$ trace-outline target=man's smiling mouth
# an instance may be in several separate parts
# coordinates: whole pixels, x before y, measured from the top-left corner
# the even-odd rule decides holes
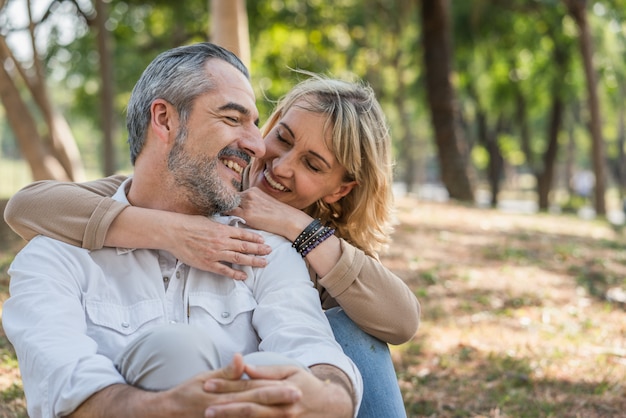
[[[237,163],[231,160],[221,160],[222,163],[226,166],[234,171],[240,175],[241,175],[243,171],[243,167],[242,167]]]

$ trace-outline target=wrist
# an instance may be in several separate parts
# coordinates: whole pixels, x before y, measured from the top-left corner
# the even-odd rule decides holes
[[[314,219],[296,238],[293,242],[292,247],[304,258],[315,248],[334,234],[335,230],[334,228],[328,226],[324,226],[319,219]]]
[[[287,239],[293,243],[297,238],[307,227],[314,219],[305,213],[299,210],[300,213],[296,216],[292,217],[287,227],[284,235]]]
[[[357,397],[352,383],[347,374],[337,367],[327,364],[318,364],[310,367],[311,372],[324,383],[324,386],[329,388],[329,401],[338,408],[342,405],[346,409],[339,409],[346,414],[338,413],[338,416],[353,416],[357,405]],[[338,386],[342,389],[337,390]],[[335,401],[332,403],[333,396]]]

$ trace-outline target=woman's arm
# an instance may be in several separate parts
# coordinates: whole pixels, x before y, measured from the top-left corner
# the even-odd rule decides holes
[[[261,256],[269,254],[271,248],[264,244],[261,236],[246,230],[216,223],[205,217],[133,207],[110,198],[127,177],[115,176],[86,183],[70,183],[51,181],[36,182],[22,189],[11,198],[4,212],[6,223],[23,238],[29,240],[38,235],[45,235],[73,245],[92,250],[98,249],[104,246],[159,249],[167,250],[188,265],[241,280],[247,278],[244,272],[230,268],[230,263],[260,267],[266,266],[266,260]]]
[[[394,344],[401,344],[411,339],[417,331],[420,318],[420,305],[416,297],[404,281],[387,269],[376,259],[367,255],[362,251],[335,236],[331,236],[306,255],[313,281],[321,292],[323,308],[328,308],[339,304],[350,318],[364,331],[384,341]],[[242,204],[231,213],[245,219],[249,226],[281,235],[293,242],[313,219],[306,213],[280,202],[256,188],[250,188],[242,193]]]
[[[328,308],[339,305],[354,322],[367,333],[383,341],[393,344],[401,344],[410,340],[416,333],[419,326],[421,309],[418,299],[404,281],[388,269],[379,261],[343,240],[339,240],[341,249],[341,257],[331,271],[324,276],[317,277],[317,282],[324,290],[321,295],[323,308]],[[306,256],[307,260],[322,257],[323,243]]]
[[[9,200],[4,213],[5,220],[10,227],[24,239],[29,240],[38,235],[48,236],[75,246],[94,250],[104,247],[107,231],[114,220],[128,205],[109,198],[127,177],[119,175],[95,181],[83,183],[60,182],[47,180],[33,183],[20,190]]]

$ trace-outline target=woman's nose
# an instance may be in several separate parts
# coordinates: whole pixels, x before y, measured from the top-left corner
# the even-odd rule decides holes
[[[294,159],[291,153],[287,152],[282,154],[273,159],[272,166],[273,172],[277,175],[284,177],[288,177],[293,175],[294,167]]]
[[[254,127],[249,129],[247,133],[241,141],[241,147],[249,152],[249,154],[256,158],[263,157],[266,151],[266,146],[260,131],[258,127],[254,126]]]

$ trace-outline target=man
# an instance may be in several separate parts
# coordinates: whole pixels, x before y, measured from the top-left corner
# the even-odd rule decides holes
[[[273,248],[266,269],[248,269],[245,282],[190,268],[165,251],[107,248],[91,252],[40,236],[32,240],[18,255],[11,267],[11,297],[4,303],[3,324],[8,337],[17,350],[30,416],[112,417],[231,416],[332,416],[345,417],[355,415],[362,391],[359,373],[334,340],[302,260],[285,239],[259,231]],[[210,216],[237,207],[242,172],[253,156],[263,155],[264,145],[257,126],[258,116],[247,70],[233,54],[212,44],[203,43],[164,52],[149,65],[133,90],[128,106],[127,123],[134,176],[122,185],[115,197],[136,206]],[[215,216],[222,223],[238,224],[239,218]],[[262,364],[283,364],[266,368]]]

